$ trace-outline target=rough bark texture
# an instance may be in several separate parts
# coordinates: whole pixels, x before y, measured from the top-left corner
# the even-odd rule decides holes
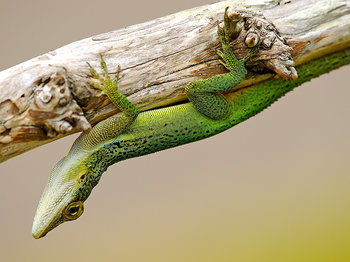
[[[103,54],[111,73],[116,72],[119,64],[122,69],[118,89],[142,110],[168,105],[185,100],[184,87],[189,82],[202,79],[226,72],[225,68],[218,62],[219,58],[213,49],[218,46],[216,34],[217,21],[222,21],[225,6],[229,6],[231,12],[242,7],[260,11],[275,25],[293,49],[292,53],[297,65],[327,54],[350,47],[350,5],[348,0],[308,0],[284,1],[262,0],[258,1],[232,0],[204,6],[189,10],[123,29],[91,37],[68,45],[8,69],[0,73],[0,163],[21,153],[69,134],[83,130],[87,131],[95,123],[117,112],[116,108],[111,104],[106,96],[96,97],[97,91],[92,89],[88,83],[90,76],[87,61],[98,69],[99,53]],[[273,76],[270,72],[263,74],[251,74],[240,86],[248,86]],[[247,48],[239,41],[233,41],[234,51],[239,58],[246,54]],[[260,51],[255,60],[271,58],[271,51]]]

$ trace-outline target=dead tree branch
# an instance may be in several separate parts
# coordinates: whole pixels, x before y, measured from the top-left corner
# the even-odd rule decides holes
[[[218,45],[216,34],[217,21],[221,21],[226,5],[232,12],[241,7],[262,12],[266,18],[273,22],[292,48],[292,55],[298,65],[321,56],[350,47],[350,9],[349,2],[345,0],[310,0],[278,1],[270,0],[252,1],[230,0],[200,7],[182,12],[141,24],[95,36],[73,43],[0,72],[0,162],[31,149],[69,134],[83,130],[87,131],[95,123],[117,112],[116,108],[109,102],[107,97],[96,97],[97,91],[91,88],[88,83],[90,76],[87,61],[97,68],[100,52],[104,57],[111,73],[116,72],[119,64],[122,69],[119,90],[142,110],[169,105],[186,99],[184,88],[188,82],[202,79],[225,72],[225,68],[219,64],[219,59],[214,50]],[[253,85],[274,75],[270,73],[250,75],[240,86]],[[233,41],[234,51],[238,57],[243,57],[248,49],[238,41]],[[267,51],[259,53],[257,60],[269,58],[272,54]]]

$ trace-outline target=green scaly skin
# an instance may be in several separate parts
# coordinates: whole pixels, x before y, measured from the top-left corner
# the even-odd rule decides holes
[[[83,203],[87,198],[105,170],[111,165],[122,160],[148,154],[206,138],[221,132],[253,116],[263,110],[292,89],[311,79],[344,65],[350,63],[350,50],[341,51],[312,61],[297,68],[299,77],[296,81],[285,81],[281,79],[273,79],[254,86],[241,89],[224,96],[215,92],[223,92],[231,89],[245,78],[246,71],[244,63],[256,50],[251,51],[245,59],[238,61],[229,46],[229,41],[226,33],[227,25],[224,29],[218,28],[218,37],[222,43],[223,51],[219,53],[224,60],[224,64],[230,71],[229,73],[204,80],[191,83],[185,89],[192,103],[188,103],[139,113],[135,106],[116,90],[119,72],[113,82],[108,75],[106,65],[101,56],[101,66],[105,72],[105,78],[100,77],[92,67],[91,72],[93,76],[101,80],[102,85],[91,84],[95,87],[101,89],[122,112],[100,122],[87,134],[82,134],[74,143],[68,155],[60,160],[52,170],[49,181],[41,198],[33,223],[32,233],[35,238],[43,237],[54,228],[63,222],[77,219],[83,212]]]

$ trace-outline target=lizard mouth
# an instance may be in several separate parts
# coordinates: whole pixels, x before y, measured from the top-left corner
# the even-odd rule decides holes
[[[52,221],[48,224],[47,224],[43,221],[36,221],[36,219],[34,219],[34,221],[32,229],[32,236],[36,239],[42,238],[43,237],[50,231],[56,227],[63,222],[62,220],[62,216],[60,213],[54,217],[49,221]]]

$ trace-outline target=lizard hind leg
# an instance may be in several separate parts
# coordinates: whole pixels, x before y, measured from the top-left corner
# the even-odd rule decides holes
[[[212,119],[218,120],[222,120],[229,116],[232,109],[232,104],[227,101],[221,93],[226,92],[232,89],[242,81],[243,81],[247,73],[247,71],[244,64],[245,60],[241,61],[237,59],[232,50],[230,44],[230,21],[227,14],[227,9],[225,9],[224,26],[222,29],[218,24],[217,34],[222,47],[222,51],[217,51],[218,54],[222,59],[221,63],[230,71],[228,73],[216,76],[206,79],[189,83],[185,89],[187,95],[189,99],[194,105],[199,112]],[[253,53],[249,53],[248,59]]]

